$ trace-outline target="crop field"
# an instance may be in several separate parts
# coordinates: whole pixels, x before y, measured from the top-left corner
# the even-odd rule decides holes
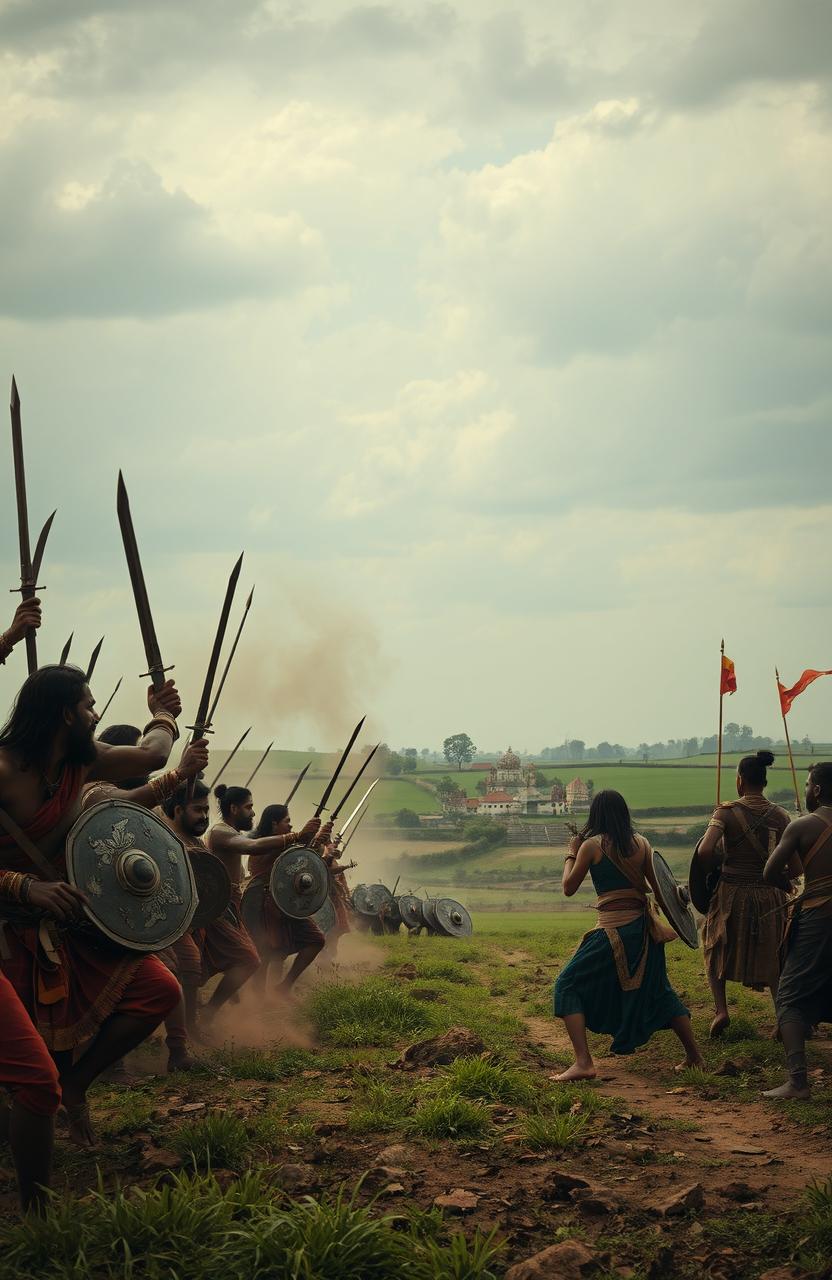
[[[706,1041],[710,1012],[700,954],[675,943],[666,950],[670,980],[691,1009],[706,1065],[678,1072],[679,1046],[668,1031],[626,1059],[610,1057],[607,1036],[590,1037],[599,1075],[591,1084],[560,1084],[552,1078],[570,1059],[567,1039],[551,1011],[552,984],[588,924],[582,913],[475,913],[476,935],[467,940],[349,935],[334,967],[319,965],[304,978],[295,1005],[259,1004],[247,990],[207,1037],[197,1072],[161,1075],[161,1045],[144,1046],[128,1059],[132,1086],[96,1085],[91,1104],[100,1146],[79,1152],[58,1132],[55,1199],[43,1219],[17,1223],[9,1166],[0,1169],[0,1280],[379,1280],[407,1275],[418,1280],[500,1280],[514,1264],[558,1246],[549,1274],[598,1276],[599,1280],[752,1280],[777,1267],[779,1277],[826,1275],[832,1234],[832,1043],[821,1037],[809,1045],[813,1102],[781,1105],[761,1101],[760,1092],[783,1078],[782,1049],[770,1036],[773,1024],[769,997],[731,989],[732,1025],[722,1041]],[[438,1061],[428,1042],[439,1035],[448,1047]]]

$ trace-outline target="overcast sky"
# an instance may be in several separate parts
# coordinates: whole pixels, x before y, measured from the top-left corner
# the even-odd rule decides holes
[[[0,0],[0,373],[16,373],[22,397],[33,537],[53,505],[59,509],[41,577],[47,585],[41,659],[55,658],[73,627],[79,661],[107,633],[94,688],[102,701],[124,673],[116,718],[139,717],[142,656],[115,515],[115,473],[125,471],[164,657],[175,666],[192,715],[228,570],[245,547],[241,592],[256,581],[255,603],[216,728],[222,744],[253,722],[252,742],[332,746],[365,710],[370,735],[421,747],[463,730],[483,745],[534,749],[573,737],[627,742],[715,732],[718,647],[723,632],[740,681],[726,716],[777,734],[774,663],[790,684],[805,666],[832,667],[829,559],[832,498],[832,72],[832,7],[827,0],[629,0],[356,4],[241,0]],[[832,739],[832,679],[815,684],[793,708],[793,734]],[[18,575],[10,448],[2,475],[3,571],[10,587]],[[8,693],[24,668],[21,650],[6,667]]]

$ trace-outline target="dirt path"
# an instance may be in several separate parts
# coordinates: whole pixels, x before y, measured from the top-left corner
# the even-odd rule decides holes
[[[668,1088],[623,1067],[616,1059],[605,1058],[599,1061],[598,1085],[603,1094],[623,1100],[635,1116],[695,1124],[697,1132],[672,1131],[672,1147],[687,1159],[707,1168],[719,1162],[718,1181],[733,1177],[762,1192],[771,1186],[800,1191],[814,1178],[825,1181],[832,1172],[832,1142],[827,1133],[798,1127],[769,1104],[702,1099],[694,1090]],[[553,1051],[570,1052],[569,1040],[560,1022],[542,1018],[529,1018],[527,1024],[532,1041]]]

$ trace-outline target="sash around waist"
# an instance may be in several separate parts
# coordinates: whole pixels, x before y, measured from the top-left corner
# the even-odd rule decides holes
[[[745,886],[758,885],[764,885],[763,872],[762,866],[758,869],[727,866],[723,865],[721,872],[721,881],[727,884]]]

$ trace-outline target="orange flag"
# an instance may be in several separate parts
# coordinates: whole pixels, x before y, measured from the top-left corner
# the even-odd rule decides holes
[[[795,698],[805,690],[810,684],[823,675],[832,675],[832,670],[823,670],[806,669],[793,687],[786,689],[778,678],[777,683],[782,713],[784,717],[789,711]]]
[[[737,684],[734,664],[732,660],[723,654],[721,661],[721,670],[720,695],[729,694],[733,694],[737,689]]]

